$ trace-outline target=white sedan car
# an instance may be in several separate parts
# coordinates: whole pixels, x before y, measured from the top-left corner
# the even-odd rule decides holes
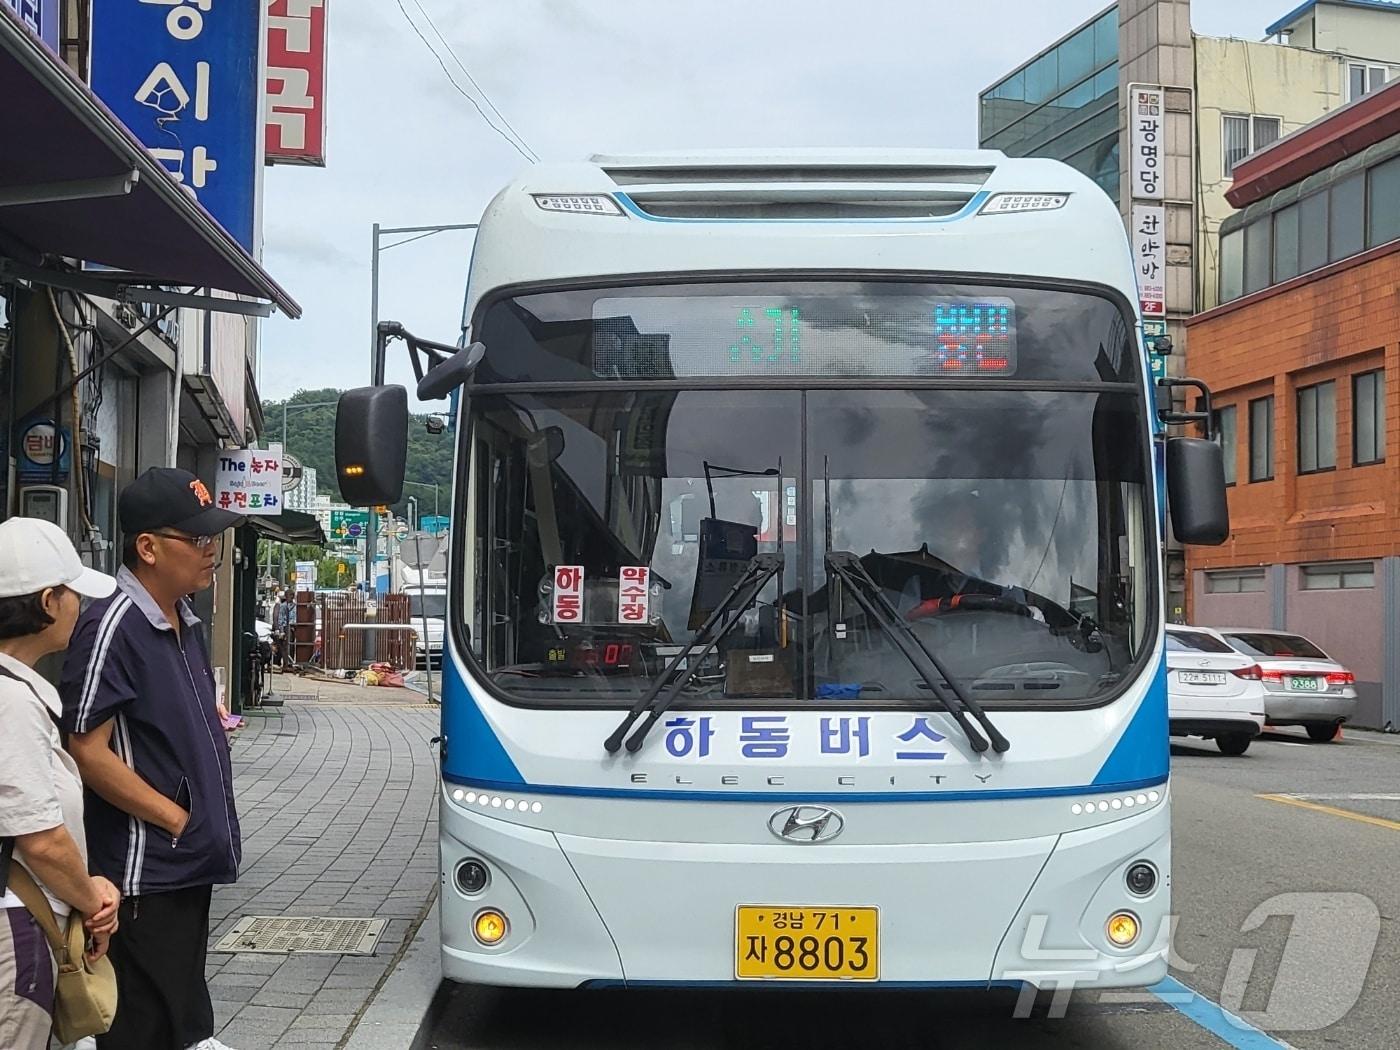
[[[1313,741],[1322,742],[1334,740],[1341,725],[1354,717],[1357,705],[1356,679],[1354,673],[1302,636],[1288,632],[1243,628],[1216,628],[1216,633],[1248,659],[1256,660],[1261,667],[1266,695],[1265,709],[1268,725],[1301,725]]]
[[[1168,624],[1166,630],[1166,649],[1170,734],[1178,736],[1198,736],[1214,740],[1221,751],[1228,755],[1243,755],[1254,738],[1262,732],[1265,722],[1265,692],[1259,664],[1235,651],[1212,629]]]

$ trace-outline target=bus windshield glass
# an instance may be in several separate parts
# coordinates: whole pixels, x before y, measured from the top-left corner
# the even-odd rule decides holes
[[[1093,703],[1113,696],[1144,652],[1153,602],[1145,411],[1126,328],[1110,302],[1080,293],[1003,290],[1008,330],[985,342],[1019,381],[1008,385],[1001,363],[943,385],[908,348],[884,352],[879,371],[906,369],[909,383],[803,387],[799,372],[780,371],[782,385],[656,383],[653,365],[618,368],[605,316],[644,316],[628,288],[553,294],[574,303],[575,325],[564,324],[561,303],[545,304],[553,321],[521,324],[522,298],[497,302],[480,322],[491,368],[473,382],[465,431],[466,569],[455,611],[479,669],[504,697],[523,703],[612,706],[634,702],[727,598],[758,554],[780,554],[781,566],[688,681],[675,707],[906,703],[931,699],[930,685],[826,565],[830,552],[849,552],[958,683],[988,706]],[[719,307],[686,298],[669,322],[660,295],[644,295],[648,327],[688,333],[684,360],[731,360],[732,332],[700,336],[739,301],[723,288]],[[830,336],[823,359],[814,350],[823,336],[798,335],[804,368],[827,377],[841,341]],[[983,303],[982,326],[995,299],[986,290],[938,287],[929,301]],[[831,305],[827,319],[847,325],[846,343],[883,339]],[[900,317],[917,313],[908,286],[901,287]],[[538,386],[525,363],[554,374]]]

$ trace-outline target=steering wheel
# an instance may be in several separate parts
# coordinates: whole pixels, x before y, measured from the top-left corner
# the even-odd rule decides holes
[[[1017,616],[1041,623],[1054,635],[1067,638],[1074,647],[1088,653],[1096,653],[1102,650],[1103,646],[1097,625],[1088,617],[1076,617],[1066,612],[1053,623],[1045,610],[1006,594],[996,595],[973,593],[958,593],[947,599],[937,598],[923,601],[906,612],[905,619],[911,622],[956,612],[991,612]]]

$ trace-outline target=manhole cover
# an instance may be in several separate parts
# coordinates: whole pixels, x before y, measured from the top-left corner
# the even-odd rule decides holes
[[[282,700],[297,702],[315,702],[318,698],[318,694],[298,693],[284,693],[279,694]]]
[[[305,917],[244,916],[212,949],[217,953],[269,953],[273,954],[314,953],[369,955],[373,953],[387,923],[385,919]]]

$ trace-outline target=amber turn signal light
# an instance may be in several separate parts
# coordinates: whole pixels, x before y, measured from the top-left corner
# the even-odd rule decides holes
[[[503,913],[493,909],[484,909],[476,915],[473,924],[473,932],[478,941],[487,946],[493,946],[499,943],[506,935],[508,928],[507,921]]]

